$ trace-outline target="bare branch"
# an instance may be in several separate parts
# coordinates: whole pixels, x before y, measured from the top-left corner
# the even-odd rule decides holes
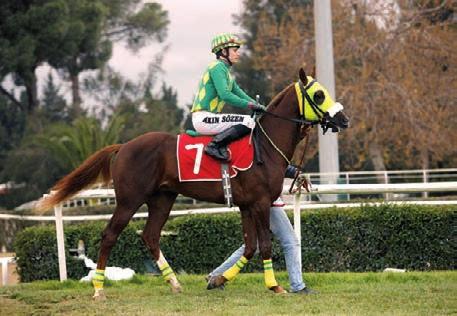
[[[133,29],[133,27],[131,26],[127,26],[122,28],[121,28],[104,33],[104,36],[109,37],[118,36],[122,36],[126,33]]]
[[[23,104],[16,99],[14,95],[5,89],[0,85],[0,93],[1,93],[7,97],[12,103],[19,107],[21,111],[23,111],[25,110]]]

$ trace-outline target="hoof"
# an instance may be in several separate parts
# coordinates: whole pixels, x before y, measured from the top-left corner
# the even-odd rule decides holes
[[[180,285],[176,287],[173,287],[172,285],[171,289],[172,293],[180,293],[182,292],[182,288]]]
[[[276,294],[284,294],[288,292],[283,288],[281,286],[277,285],[278,286],[274,286],[270,288],[268,288]]]
[[[95,292],[92,298],[93,298],[94,301],[104,301],[106,300],[106,296],[103,289],[99,289],[101,290],[95,290]]]
[[[179,282],[176,280],[170,279],[172,280],[166,281],[170,284],[172,293],[180,293],[182,292],[182,288]]]
[[[218,276],[214,276],[209,279],[207,286],[207,290],[218,289],[224,289],[224,285],[227,281],[227,280],[224,276],[220,275]]]

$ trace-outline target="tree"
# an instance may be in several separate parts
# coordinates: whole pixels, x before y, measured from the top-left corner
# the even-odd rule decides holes
[[[63,71],[72,84],[74,112],[80,113],[80,105],[81,101],[78,76],[81,71],[100,68],[110,59],[112,41],[125,40],[132,49],[137,49],[152,40],[162,40],[166,34],[166,27],[168,23],[167,13],[156,3],[143,4],[138,0],[120,1],[94,0],[69,1],[71,0],[23,1],[4,0],[0,4],[0,59],[3,63],[0,67],[0,77],[2,81],[8,74],[12,75],[16,85],[25,87],[27,95],[27,101],[25,105],[9,91],[0,85],[0,92],[21,109],[31,114],[38,105],[35,69],[42,63],[47,62],[52,66]]]
[[[161,42],[165,39],[167,32],[167,27],[169,23],[167,11],[164,11],[159,3],[153,2],[144,3],[139,0],[101,0],[109,10],[108,19],[108,23],[105,29],[104,35],[116,42],[125,41],[130,49],[136,50],[154,40]]]
[[[19,108],[30,114],[38,106],[37,93],[37,82],[35,71],[40,64],[48,59],[49,55],[58,50],[62,35],[68,30],[65,21],[68,13],[67,8],[63,0],[50,0],[45,2],[36,0],[32,1],[25,1],[5,0],[0,3],[0,58],[1,62],[0,71],[0,78],[1,82],[10,73],[16,85],[25,87],[27,97],[27,101],[24,103],[17,99],[14,94],[0,85],[0,92]]]
[[[124,126],[124,118],[114,115],[106,127],[102,128],[101,123],[94,118],[81,117],[75,120],[70,126],[65,124],[58,123],[54,124],[47,128],[44,134],[31,137],[29,143],[32,147],[37,146],[45,149],[58,163],[63,170],[71,171],[77,167],[94,152],[106,146],[119,142],[119,135]]]
[[[312,2],[312,0],[272,0],[266,1],[244,0],[242,13],[235,16],[235,23],[239,25],[243,28],[243,37],[246,42],[242,49],[244,53],[241,58],[239,63],[233,68],[238,82],[246,91],[249,95],[254,96],[258,93],[265,102],[271,99],[277,91],[272,91],[270,80],[272,75],[264,72],[265,67],[259,67],[258,53],[265,54],[269,52],[256,47],[256,42],[266,34],[265,29],[269,22],[273,25],[278,25],[294,11],[303,13],[303,8],[307,8]],[[265,46],[279,44],[276,38],[277,32],[273,34],[268,34],[270,44]],[[300,43],[296,43],[296,48],[300,47]]]
[[[8,181],[12,181],[18,184],[26,184],[21,188],[12,190],[8,195],[0,195],[0,206],[10,209],[22,204],[39,198],[60,178],[67,173],[62,169],[53,156],[49,155],[44,148],[20,145],[19,147],[14,150],[9,152],[2,164],[4,168],[0,175],[0,182],[3,183]]]
[[[26,118],[24,113],[8,99],[1,95],[0,96],[0,174],[5,166],[4,162],[9,151],[18,146],[23,135],[25,131]]]
[[[69,29],[62,41],[62,49],[54,58],[49,61],[52,66],[63,71],[70,80],[72,85],[73,105],[73,111],[78,115],[81,111],[81,101],[79,79],[79,74],[86,70],[100,69],[111,58],[112,42],[126,41],[131,49],[137,50],[154,39],[161,41],[165,36],[168,23],[167,12],[163,10],[160,4],[154,3],[141,4],[138,0],[121,1],[87,0],[67,1],[69,10]]]
[[[395,27],[380,28],[373,17],[386,17],[386,13],[374,12],[367,2],[361,1],[343,2],[333,1],[333,27],[335,47],[335,60],[337,99],[344,104],[352,120],[350,128],[340,135],[340,149],[342,165],[346,168],[357,169],[416,168],[436,165],[454,153],[457,136],[454,130],[446,127],[455,124],[456,83],[457,56],[447,43],[453,42],[456,35],[455,23],[449,16],[449,1],[425,1],[421,2],[400,1],[401,14]],[[253,36],[249,41],[252,45],[249,55],[251,66],[266,77],[265,94],[271,95],[292,81],[300,63],[306,62],[310,70],[314,53],[312,8],[308,6],[283,8],[284,15],[274,15],[276,1],[255,2],[245,1],[248,13],[256,9],[257,15],[240,15],[240,20]],[[264,6],[270,10],[259,11]],[[442,18],[436,20],[435,13]],[[312,136],[313,143],[318,138]],[[310,148],[317,148],[311,144]]]
[[[125,118],[127,127],[121,132],[121,141],[127,141],[147,132],[154,131],[160,131],[174,133],[180,132],[180,124],[183,118],[183,110],[177,106],[177,94],[172,88],[163,83],[160,94],[155,97],[149,89],[145,91],[143,99],[136,102],[124,102],[117,108],[115,114]]]
[[[41,108],[45,117],[51,122],[56,122],[60,121],[69,123],[72,119],[72,116],[67,107],[67,103],[63,96],[59,92],[59,87],[55,86],[53,75],[49,72],[43,94],[43,98],[41,104]]]
[[[71,83],[72,89],[72,110],[75,116],[82,115],[80,90],[79,85],[79,74],[85,70],[92,70],[102,67],[111,57],[112,44],[108,39],[103,38],[102,34],[108,11],[100,1],[81,0],[79,1],[66,1],[66,5],[68,9],[68,16],[66,20],[68,31],[62,36],[59,50],[50,55],[48,61],[51,66],[57,69],[62,73],[64,78],[68,78]]]
[[[165,83],[162,83],[161,89],[158,93],[154,93],[154,89],[156,82],[156,76],[160,69],[161,58],[158,57],[156,60],[149,64],[147,73],[142,75],[138,81],[134,82],[123,77],[120,73],[113,71],[110,67],[106,67],[100,72],[94,76],[85,79],[84,83],[84,87],[88,94],[94,98],[97,102],[103,104],[103,111],[102,116],[107,117],[114,115],[122,116],[125,120],[125,127],[121,133],[120,137],[121,141],[128,141],[144,133],[154,130],[174,133],[179,131],[180,125],[183,118],[183,110],[178,107],[176,91]]]
[[[345,153],[344,160],[357,168],[369,166],[377,170],[404,168],[427,168],[432,166],[431,162],[437,163],[448,153],[455,152],[456,132],[446,128],[453,121],[452,114],[455,110],[456,91],[452,87],[457,78],[457,58],[446,44],[457,35],[448,22],[436,23],[429,21],[428,16],[429,10],[405,1],[400,3],[402,13],[397,27],[393,29],[380,29],[371,21],[366,18],[367,7],[360,5],[355,8],[342,7],[336,10],[340,15],[335,16],[335,50],[338,88],[342,91],[353,115],[352,126],[342,139],[341,146]],[[439,10],[441,6],[435,4],[435,10]],[[348,20],[346,16],[352,16],[352,20]]]

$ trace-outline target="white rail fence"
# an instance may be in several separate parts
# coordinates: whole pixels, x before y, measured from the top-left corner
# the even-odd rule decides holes
[[[317,196],[321,194],[339,194],[339,200],[351,201],[351,195],[372,194],[383,194],[384,200],[391,200],[395,198],[395,194],[422,194],[422,197],[427,198],[429,192],[444,192],[438,184],[431,183],[451,183],[457,180],[457,168],[448,168],[446,169],[432,169],[377,171],[353,171],[334,173],[307,173],[306,175],[312,184],[313,182],[315,190],[310,194],[304,195],[305,199],[311,200],[311,196]],[[63,203],[63,207],[89,206],[100,205],[115,205],[115,195],[110,193],[110,189],[102,188],[92,191],[92,196],[79,195]],[[191,200],[194,205],[198,202],[189,198],[178,196],[178,200]],[[430,183],[429,190],[418,190],[424,187],[421,183],[425,184]],[[292,180],[287,180],[287,186]],[[368,188],[368,190],[360,191],[364,188]]]
[[[299,241],[301,241],[301,226],[300,215],[302,210],[333,207],[355,207],[363,204],[378,205],[382,202],[354,203],[320,204],[303,203],[302,196],[324,194],[361,194],[384,193],[409,193],[432,192],[457,192],[457,181],[440,182],[402,183],[389,183],[379,184],[375,183],[355,184],[323,184],[313,185],[311,192],[299,192],[293,196],[293,205],[287,205],[286,209],[294,211],[294,229]],[[54,208],[55,216],[26,216],[7,214],[0,214],[0,219],[15,219],[41,221],[55,221],[58,247],[59,269],[60,281],[67,280],[66,262],[64,246],[63,221],[105,220],[110,218],[112,214],[103,215],[63,216],[62,213],[63,203]],[[81,192],[71,199],[74,200],[109,201],[115,197],[113,189],[94,189]],[[180,210],[172,211],[171,216],[198,214],[212,214],[230,212],[237,212],[238,208],[219,207],[219,208],[202,209]],[[457,205],[457,201],[394,201],[389,203],[404,204],[439,205],[447,204]],[[148,213],[136,213],[133,218],[146,218]],[[288,194],[288,186],[284,186],[284,194]]]
[[[365,171],[353,171],[333,173],[309,173],[308,175],[311,182],[319,184],[362,184],[360,185],[381,183],[388,184],[411,183],[427,183],[440,182],[457,181],[457,168],[447,168],[445,169],[428,169],[406,170]],[[384,192],[383,199],[390,200],[395,197],[395,193],[417,193],[422,194],[422,197],[427,198],[429,192],[425,191],[392,192]],[[338,198],[342,199],[351,200],[351,192],[345,192]],[[382,192],[373,192],[365,192],[364,194],[377,194]],[[360,195],[360,193],[354,190],[352,194]],[[377,189],[372,186],[373,191]]]

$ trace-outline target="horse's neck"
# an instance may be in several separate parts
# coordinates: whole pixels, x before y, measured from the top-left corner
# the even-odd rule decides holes
[[[261,124],[268,136],[277,148],[278,149],[271,148],[273,145],[269,144],[266,146],[270,146],[269,152],[275,151],[278,154],[272,156],[276,163],[283,162],[280,164],[287,164],[286,161],[279,152],[280,151],[286,156],[288,160],[291,160],[296,146],[299,140],[298,133],[299,130],[296,124],[279,118],[276,118],[267,114],[262,119]],[[288,118],[297,118],[297,113],[298,105],[295,105],[296,102],[294,93],[286,93],[274,108],[268,110],[273,113]],[[270,141],[266,140],[264,141],[268,142]]]

